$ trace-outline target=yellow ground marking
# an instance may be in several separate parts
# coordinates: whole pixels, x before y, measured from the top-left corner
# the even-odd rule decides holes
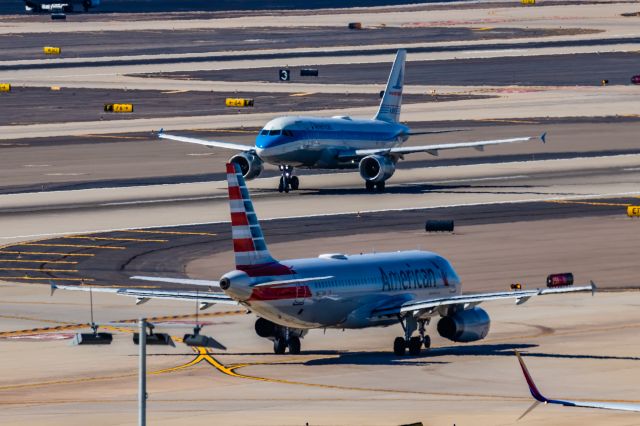
[[[0,262],[5,262],[28,263],[37,263],[60,264],[76,264],[79,262],[73,261],[61,261],[42,259],[32,259],[28,260],[22,259],[0,259]]]
[[[303,92],[299,93],[295,93],[288,95],[291,97],[302,97],[311,95],[316,94],[313,92]]]
[[[145,239],[129,238],[107,237],[82,236],[81,236],[65,236],[64,239],[87,239],[93,241],[116,241],[139,242],[152,242],[165,243],[169,240],[161,239]]]
[[[4,267],[0,267],[0,271],[26,271],[47,272],[78,272],[78,270],[74,269],[66,270],[68,269],[51,269],[45,268],[41,269],[37,268],[16,268]]]
[[[489,31],[495,29],[492,27],[483,27],[481,28],[475,28],[472,30],[477,31]]]
[[[480,119],[476,121],[491,122],[499,122],[523,124],[539,124],[539,122],[537,121],[531,120],[511,119]]]
[[[26,275],[24,276],[0,276],[0,280],[35,280],[58,281],[86,281],[84,282],[95,281],[91,278],[64,278],[42,277],[31,277]]]
[[[613,206],[626,207],[632,205],[632,204],[617,203],[597,202],[578,201],[562,200],[550,200],[546,202],[552,203],[563,204],[578,204],[582,205],[605,206]]]
[[[148,137],[134,136],[126,136],[106,135],[102,135],[86,134],[84,135],[79,135],[76,137],[91,137],[95,138],[116,139],[123,139],[142,140],[146,140],[150,138]]]
[[[96,255],[92,253],[76,253],[54,252],[42,252],[20,251],[12,251],[0,250],[0,254],[6,254],[29,255],[49,255],[72,256],[79,256],[92,257]]]
[[[199,232],[173,231],[163,231],[143,230],[129,230],[121,232],[142,233],[160,234],[173,235],[193,235],[212,236],[216,236],[216,233]]]
[[[69,244],[40,243],[22,243],[15,246],[32,246],[55,247],[59,247],[82,248],[89,248],[104,249],[119,250],[123,250],[127,247],[119,246],[109,246],[91,245]]]

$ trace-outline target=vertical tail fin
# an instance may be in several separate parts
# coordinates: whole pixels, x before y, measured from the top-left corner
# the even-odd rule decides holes
[[[379,109],[374,119],[383,121],[396,123],[399,122],[401,107],[406,54],[406,50],[400,49],[398,51],[389,76],[385,91],[380,104]]]
[[[252,202],[239,166],[235,163],[227,163],[226,166],[232,230],[233,247],[235,256],[236,268],[240,270],[250,269],[255,266],[268,264],[275,262],[268,251],[259,222],[254,210]]]

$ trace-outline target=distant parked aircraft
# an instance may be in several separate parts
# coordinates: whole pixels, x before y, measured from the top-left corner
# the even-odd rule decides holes
[[[238,151],[229,161],[240,166],[245,179],[253,179],[261,174],[264,162],[279,166],[282,174],[278,188],[280,192],[299,189],[299,178],[293,174],[294,167],[314,169],[358,169],[368,191],[384,191],[386,181],[394,174],[397,162],[406,155],[421,152],[437,155],[442,150],[465,148],[473,148],[482,151],[485,146],[529,141],[538,138],[530,136],[504,139],[405,147],[400,146],[412,135],[442,133],[447,131],[411,132],[409,128],[399,122],[402,97],[406,50],[400,49],[397,53],[378,111],[373,119],[356,119],[346,116],[337,116],[328,118],[297,116],[283,116],[269,121],[259,133],[254,147],[234,143],[206,140],[166,134],[162,128],[157,135],[161,138]],[[546,133],[539,137],[544,143]]]
[[[408,348],[411,355],[418,355],[423,347],[430,348],[430,338],[426,333],[426,327],[432,319],[440,317],[437,326],[439,335],[456,342],[470,342],[484,339],[489,331],[491,321],[487,312],[476,306],[482,302],[503,299],[515,299],[519,305],[534,296],[595,290],[595,285],[576,287],[571,286],[474,294],[463,294],[460,279],[447,259],[435,253],[419,250],[349,255],[338,253],[322,254],[317,257],[278,261],[269,252],[240,168],[237,164],[226,164],[230,208],[235,270],[224,274],[219,281],[137,276],[131,278],[176,284],[189,284],[221,289],[225,293],[217,292],[92,287],[94,291],[103,291],[136,297],[140,304],[152,298],[160,298],[199,301],[208,305],[218,303],[244,305],[259,317],[254,327],[259,336],[273,340],[275,353],[299,353],[300,339],[311,329],[354,329],[401,324],[405,334],[395,339],[393,346],[395,355],[404,355]],[[58,286],[52,283],[52,289],[89,290],[86,286]]]
[[[61,0],[57,1],[51,0],[23,0],[25,5],[25,11],[31,13],[49,13],[56,10],[60,10],[64,12],[70,12],[77,11],[81,8],[86,12],[88,12],[90,8],[94,8],[100,5],[100,0]]]

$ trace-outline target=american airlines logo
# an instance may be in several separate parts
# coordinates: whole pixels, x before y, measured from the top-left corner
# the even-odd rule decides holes
[[[423,288],[432,288],[437,287],[437,281],[435,273],[431,268],[413,269],[407,269],[396,271],[386,271],[379,267],[382,283],[382,291],[390,291],[405,290]]]

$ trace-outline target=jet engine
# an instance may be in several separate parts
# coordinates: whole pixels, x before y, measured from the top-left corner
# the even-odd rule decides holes
[[[361,176],[364,180],[376,183],[383,182],[390,178],[395,173],[395,162],[388,157],[377,155],[371,155],[363,158],[359,164],[359,171]]]
[[[276,338],[279,338],[285,335],[287,329],[284,327],[275,323],[264,318],[259,317],[256,321],[254,327],[256,332],[259,337],[266,338],[272,340]],[[304,329],[288,328],[288,336],[294,336],[299,338],[303,337],[307,334],[308,330]]]
[[[263,170],[263,161],[259,157],[254,154],[246,152],[242,152],[230,158],[229,162],[234,163],[239,165],[244,178],[250,180],[259,176]]]
[[[268,338],[276,336],[278,325],[270,321],[263,318],[257,318],[255,325],[255,330],[258,336],[264,338]]]
[[[450,315],[445,316],[440,319],[437,325],[438,333],[443,337],[456,342],[470,342],[480,340],[486,337],[489,331],[490,325],[490,319],[488,314],[481,308],[475,307],[470,309],[460,310]]]

